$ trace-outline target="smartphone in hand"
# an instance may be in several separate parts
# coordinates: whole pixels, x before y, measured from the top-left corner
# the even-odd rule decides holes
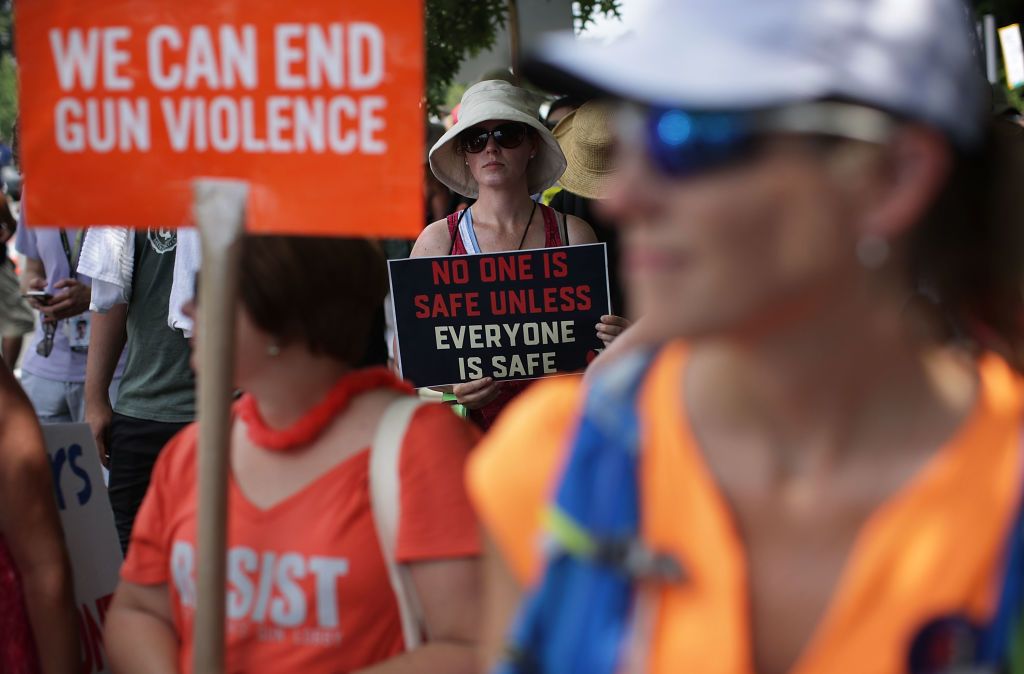
[[[45,305],[50,303],[53,299],[53,296],[45,291],[39,290],[34,290],[23,293],[22,297],[29,299],[35,299],[41,304]]]

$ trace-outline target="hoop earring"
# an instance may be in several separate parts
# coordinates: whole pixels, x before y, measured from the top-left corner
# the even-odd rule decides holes
[[[888,242],[882,237],[875,235],[865,235],[858,242],[856,248],[856,255],[861,265],[865,268],[871,270],[876,270],[882,267],[888,259],[890,252],[890,247]]]

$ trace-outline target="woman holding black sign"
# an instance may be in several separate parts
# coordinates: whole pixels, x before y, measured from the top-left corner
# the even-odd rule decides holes
[[[598,242],[592,228],[580,218],[560,214],[530,197],[552,186],[566,169],[566,161],[556,139],[537,118],[527,92],[499,79],[474,84],[463,96],[459,120],[430,150],[430,166],[435,176],[458,194],[477,198],[473,206],[427,226],[416,242],[411,257],[430,257],[524,250]],[[484,429],[489,428],[502,408],[529,384],[525,382],[499,382],[487,377],[452,387],[457,400],[470,410],[470,417]],[[596,326],[598,337],[607,345],[629,324],[624,318],[608,315]]]

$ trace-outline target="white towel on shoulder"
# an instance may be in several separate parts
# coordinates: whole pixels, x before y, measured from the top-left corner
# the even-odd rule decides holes
[[[177,244],[172,286],[169,299],[168,324],[172,329],[181,329],[187,337],[191,337],[193,332],[193,321],[183,313],[182,307],[194,297],[196,273],[200,270],[202,257],[200,237],[196,227],[178,229]]]
[[[83,242],[78,265],[78,272],[93,279],[90,309],[103,314],[116,304],[126,303],[130,300],[134,267],[135,238],[133,230],[121,227],[89,227]]]

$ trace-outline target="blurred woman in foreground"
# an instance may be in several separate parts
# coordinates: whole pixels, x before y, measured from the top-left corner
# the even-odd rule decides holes
[[[235,371],[237,386],[246,393],[235,407],[230,452],[226,671],[329,673],[474,672],[479,541],[476,526],[461,480],[464,462],[477,436],[471,426],[437,404],[417,409],[400,444],[397,462],[397,532],[390,558],[400,566],[421,609],[423,646],[404,640],[402,618],[377,530],[378,493],[371,494],[370,449],[386,409],[412,391],[383,368],[354,370],[365,349],[373,319],[386,291],[383,256],[367,241],[292,237],[248,237],[243,244]],[[196,568],[196,426],[179,434],[162,453],[135,526],[120,585],[107,619],[106,643],[116,672],[191,672]]]
[[[476,453],[470,472],[472,495],[513,576],[492,584],[491,655],[495,657],[520,587],[532,589],[502,672],[615,671],[790,674],[887,674],[994,670],[1021,656],[1023,546],[1021,532],[1024,321],[1019,129],[985,132],[985,97],[964,7],[954,0],[851,0],[770,2],[663,0],[632,39],[594,49],[569,41],[548,43],[538,72],[562,90],[572,80],[632,100],[620,119],[620,177],[609,202],[622,231],[632,308],[643,317],[652,352],[636,351],[598,373],[585,391],[572,381],[546,381],[517,402]],[[542,528],[551,541],[542,560],[536,540]]]
[[[39,425],[30,403],[8,368],[0,365],[0,672],[7,674],[64,674],[79,670],[78,616],[74,605],[72,577],[55,499],[51,471]]]

